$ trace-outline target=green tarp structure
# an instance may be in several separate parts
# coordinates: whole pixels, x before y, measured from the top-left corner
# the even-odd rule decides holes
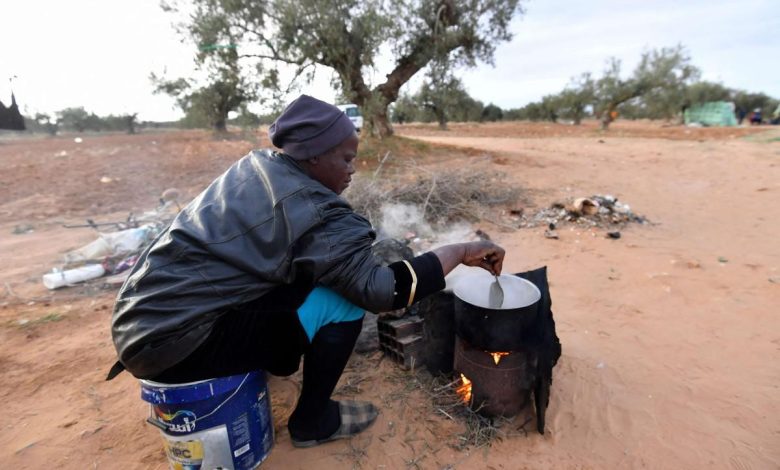
[[[719,102],[710,102],[693,105],[685,110],[684,117],[686,125],[696,123],[705,126],[736,126],[737,123],[734,111],[734,104],[730,102],[717,101]]]

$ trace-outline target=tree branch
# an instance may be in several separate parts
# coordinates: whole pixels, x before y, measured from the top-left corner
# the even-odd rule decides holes
[[[304,59],[299,59],[295,60],[273,55],[263,54],[241,54],[237,57],[242,58],[255,58],[266,59],[283,62],[294,65],[300,66],[304,65],[305,61]]]

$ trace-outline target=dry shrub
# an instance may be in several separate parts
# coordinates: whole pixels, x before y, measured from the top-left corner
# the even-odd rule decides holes
[[[521,190],[506,183],[504,175],[484,168],[487,162],[483,161],[456,168],[424,167],[412,161],[394,165],[392,169],[386,169],[382,166],[389,158],[389,152],[373,173],[359,173],[345,195],[356,211],[376,223],[382,206],[386,204],[407,204],[419,207],[425,220],[430,223],[447,223],[459,221],[477,222],[481,220],[494,221],[495,217],[491,216],[491,212],[500,207],[513,204],[521,197]]]

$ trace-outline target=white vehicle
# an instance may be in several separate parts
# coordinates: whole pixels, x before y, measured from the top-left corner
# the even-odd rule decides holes
[[[363,122],[363,118],[360,112],[359,107],[355,104],[343,104],[336,106],[345,113],[349,118],[352,122],[358,132],[360,132],[362,128]]]

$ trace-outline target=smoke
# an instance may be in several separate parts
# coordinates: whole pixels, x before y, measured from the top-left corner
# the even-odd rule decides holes
[[[449,244],[472,241],[478,238],[469,224],[464,222],[446,224],[440,223],[432,225],[426,221],[420,206],[410,204],[394,203],[386,203],[381,206],[378,231],[381,238],[392,238],[408,242],[410,246],[416,254]]]
[[[389,238],[403,239],[410,238],[411,233],[418,237],[431,237],[435,232],[429,223],[425,221],[424,216],[419,206],[399,203],[388,203],[382,205],[380,209],[380,223],[379,228],[381,233]]]

